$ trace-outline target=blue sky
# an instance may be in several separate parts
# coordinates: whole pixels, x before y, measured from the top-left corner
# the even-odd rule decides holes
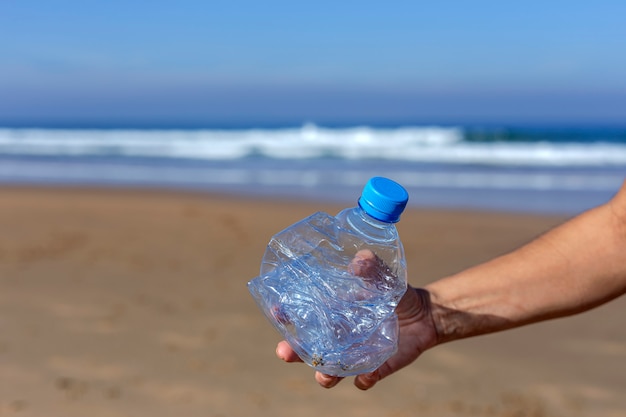
[[[314,2],[274,1],[16,1],[0,2],[0,124],[80,124],[203,125],[300,123],[309,121],[323,124],[380,123],[451,123],[626,124],[626,1],[451,1],[429,2],[318,1]]]

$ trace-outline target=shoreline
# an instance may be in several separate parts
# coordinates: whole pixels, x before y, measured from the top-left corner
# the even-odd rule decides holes
[[[583,192],[578,191],[564,192],[529,190],[517,190],[447,189],[406,187],[410,194],[408,210],[427,211],[500,213],[525,216],[570,218],[607,201],[618,191]],[[104,192],[150,193],[155,194],[190,196],[209,198],[216,197],[220,198],[307,205],[313,208],[329,206],[341,209],[356,203],[361,190],[359,186],[342,187],[334,189],[323,189],[303,187],[282,187],[262,186],[210,187],[174,184],[97,183],[71,182],[40,182],[0,182],[0,190],[63,190],[79,192],[93,191]]]
[[[579,316],[439,346],[423,355],[418,361],[364,395],[347,381],[330,391],[319,388],[307,366],[281,363],[273,354],[279,336],[262,315],[244,286],[257,272],[269,237],[316,210],[334,214],[344,206],[338,204],[250,198],[210,193],[130,188],[52,187],[0,187],[0,193],[0,370],[0,415],[99,416],[127,415],[244,416],[315,416],[321,413],[367,416],[394,415],[451,416],[561,415],[613,417],[625,411],[626,338],[621,321],[626,302],[623,298]],[[419,286],[512,250],[565,220],[564,216],[408,208],[397,225],[406,251],[410,284]]]

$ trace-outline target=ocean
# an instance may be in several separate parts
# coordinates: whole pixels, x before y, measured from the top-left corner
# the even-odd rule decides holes
[[[612,196],[626,177],[626,128],[604,127],[548,127],[384,126],[322,126],[307,124],[300,126],[253,128],[249,127],[165,129],[133,128],[0,128],[0,184],[49,186],[60,185],[135,187],[202,191],[310,201],[314,210],[316,200],[354,205],[363,185],[372,176],[386,176],[403,184],[409,190],[411,207],[484,210],[572,215],[605,202]]]

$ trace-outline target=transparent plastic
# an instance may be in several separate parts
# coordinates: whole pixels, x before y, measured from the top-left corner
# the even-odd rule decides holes
[[[289,227],[271,238],[263,258],[259,275],[248,283],[249,291],[267,318],[289,343],[304,362],[323,373],[339,376],[347,376],[370,372],[376,369],[397,351],[398,324],[395,309],[407,286],[404,251],[394,223],[377,220],[359,206],[344,210],[334,217],[322,212],[318,212]],[[361,267],[366,258],[367,268]]]

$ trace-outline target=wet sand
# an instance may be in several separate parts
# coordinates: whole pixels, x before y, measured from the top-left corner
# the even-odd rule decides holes
[[[279,336],[258,310],[246,289],[246,282],[257,274],[264,247],[272,234],[317,210],[337,213],[339,206],[292,202],[276,202],[202,194],[140,190],[3,187],[0,194],[0,416],[224,416],[504,416],[622,416],[626,414],[626,299],[622,298],[586,314],[441,346],[428,352],[414,364],[365,393],[354,388],[348,379],[331,391],[318,387],[308,366],[283,363],[273,356]],[[411,284],[418,286],[513,249],[564,220],[560,217],[453,211],[409,210],[398,226],[405,246]]]

